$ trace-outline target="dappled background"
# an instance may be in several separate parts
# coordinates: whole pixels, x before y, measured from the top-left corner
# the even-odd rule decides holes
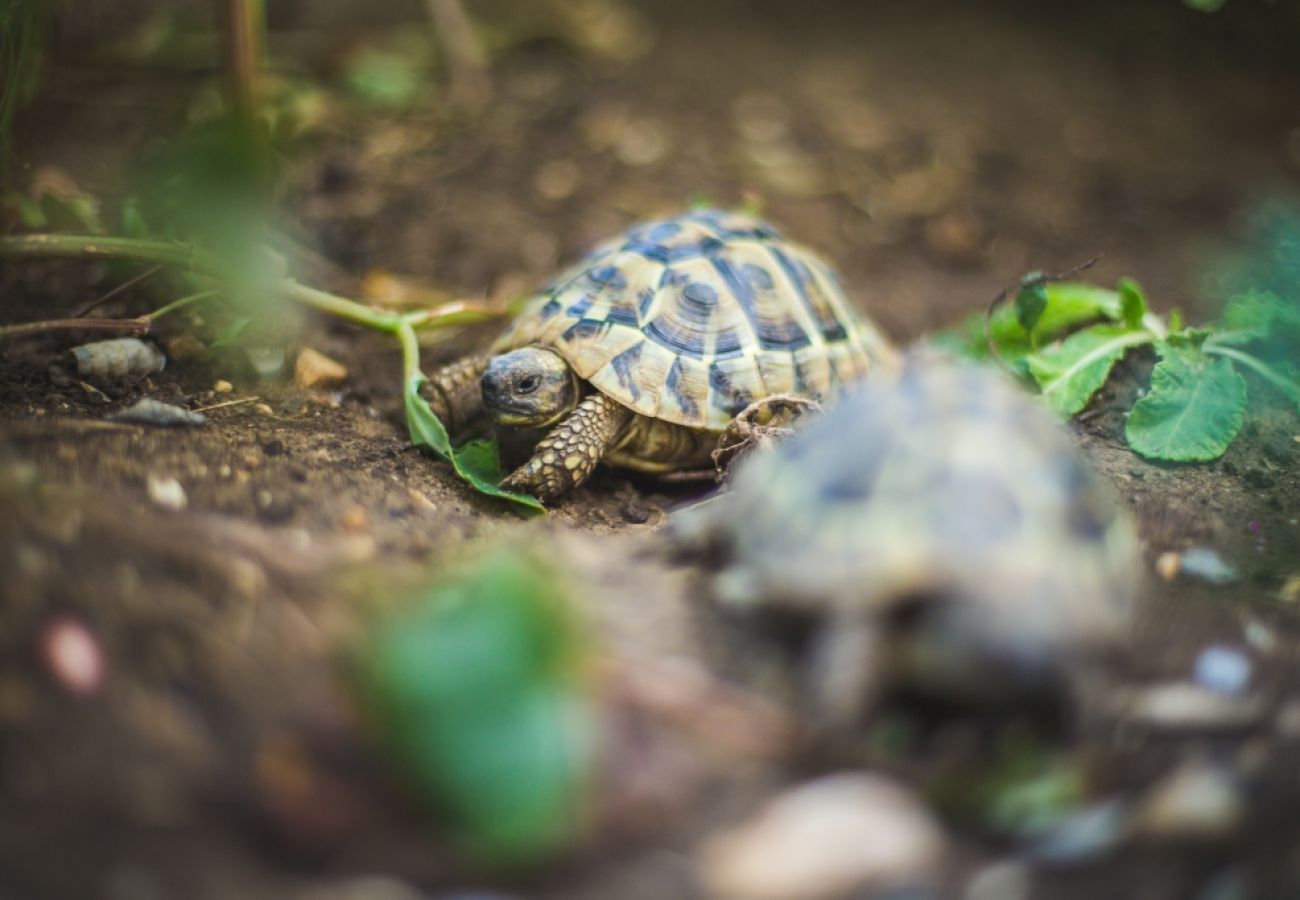
[[[168,367],[139,381],[91,381],[50,372],[73,345],[105,335],[47,330],[0,343],[0,891],[20,897],[753,897],[786,848],[780,828],[727,832],[752,851],[727,855],[723,831],[740,828],[774,793],[815,774],[863,767],[892,780],[852,782],[829,793],[864,799],[851,832],[867,843],[892,833],[896,854],[856,878],[858,892],[911,878],[919,897],[1280,897],[1300,886],[1294,760],[1300,725],[1296,696],[1300,423],[1285,398],[1252,379],[1242,437],[1216,463],[1150,464],[1124,444],[1124,415],[1148,383],[1153,356],[1133,353],[1071,428],[1091,459],[1136,514],[1149,575],[1131,650],[1114,663],[1124,707],[1087,708],[1049,739],[979,723],[934,724],[904,707],[848,742],[810,752],[778,665],[698,605],[692,572],[668,557],[657,539],[667,511],[701,493],[607,470],[545,519],[524,519],[409,447],[397,344],[377,333],[273,302],[254,271],[239,307],[192,306],[156,326]],[[1230,0],[1216,11],[1172,0],[1044,4],[1030,2],[271,2],[254,118],[269,123],[269,142],[250,150],[220,128],[238,98],[214,3],[53,2],[30,65],[6,56],[8,98],[22,85],[6,162],[6,223],[12,232],[55,230],[142,238],[205,235],[235,259],[265,234],[284,268],[304,283],[397,311],[460,301],[496,317],[598,239],[696,204],[754,209],[837,266],[851,301],[901,345],[961,326],[1029,270],[1062,271],[1100,256],[1083,277],[1106,286],[1130,275],[1157,313],[1216,320],[1228,298],[1250,287],[1296,297],[1300,197],[1300,12],[1291,4]],[[139,316],[197,288],[156,275],[103,299],[140,270],[115,263],[5,260],[0,305],[3,324],[76,316]],[[207,412],[205,427],[172,431],[105,420],[143,396]],[[499,321],[422,333],[425,371],[486,344]],[[540,746],[553,750],[532,769],[476,767],[485,747]],[[435,614],[443,606],[487,595],[501,601],[451,623]],[[502,725],[538,719],[541,734]],[[412,722],[452,723],[435,735]]]

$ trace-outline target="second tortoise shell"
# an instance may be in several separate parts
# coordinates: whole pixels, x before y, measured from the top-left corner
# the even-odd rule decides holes
[[[895,353],[877,330],[854,314],[829,266],[809,250],[785,240],[769,225],[746,215],[704,210],[636,226],[603,244],[540,291],[492,348],[497,353],[532,344],[551,348],[596,389],[642,415],[693,428],[719,432],[752,401],[786,392],[822,401],[867,374],[871,367],[892,362]]]

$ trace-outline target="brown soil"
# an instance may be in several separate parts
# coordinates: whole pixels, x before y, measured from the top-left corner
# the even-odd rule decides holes
[[[141,383],[57,386],[46,369],[72,338],[46,335],[2,345],[0,395],[0,894],[36,898],[366,897],[356,878],[380,872],[436,892],[495,880],[457,865],[364,754],[339,683],[339,661],[362,626],[410,579],[498,538],[545,542],[574,572],[613,670],[643,664],[652,679],[668,657],[710,661],[711,624],[696,620],[687,570],[663,557],[653,536],[669,508],[693,493],[605,470],[545,519],[529,521],[470,490],[407,444],[401,422],[397,352],[383,338],[314,319],[301,340],[343,362],[352,374],[337,394],[260,381],[228,357],[179,359]],[[527,288],[601,236],[702,194],[723,206],[760,194],[765,215],[836,262],[856,302],[902,343],[961,319],[1027,268],[1060,269],[1102,252],[1095,280],[1137,276],[1160,308],[1209,309],[1200,279],[1254,197],[1295,183],[1300,82],[1249,9],[1213,23],[1177,8],[1079,10],[1075,22],[1031,12],[1037,5],[909,4],[869,10],[723,3],[708,8],[645,7],[657,39],[649,56],[611,62],[553,40],[522,43],[496,60],[498,99],[480,122],[354,109],[293,158],[286,206],[317,253],[304,276],[349,293],[370,269],[412,274],[462,296]],[[1149,561],[1162,552],[1210,546],[1244,575],[1230,586],[1149,578],[1132,647],[1115,672],[1134,681],[1185,677],[1202,648],[1218,642],[1246,649],[1270,709],[1300,697],[1300,620],[1277,593],[1300,569],[1300,420],[1264,401],[1222,461],[1204,466],[1153,466],[1124,448],[1122,418],[1145,374],[1137,359],[1075,428],[1084,449],[1136,512]],[[1074,748],[1099,762],[1098,783],[1129,792],[1191,754],[1212,754],[1249,770],[1249,825],[1235,841],[1199,849],[1139,848],[1077,871],[1040,873],[1034,896],[1171,898],[1197,895],[1214,875],[1241,870],[1269,897],[1298,889],[1296,739],[1264,728],[1217,738],[1132,734],[1100,716],[1081,729]],[[666,771],[682,780],[606,813],[611,828],[568,860],[502,890],[544,897],[695,896],[687,854],[698,837],[772,787],[825,762],[793,762],[765,745],[701,752],[706,737],[682,725],[691,753]],[[72,171],[84,188],[113,197],[124,161],[198,85],[187,80],[58,65],[24,124],[22,158]],[[82,307],[114,282],[102,268],[45,263],[10,267],[4,276],[3,322],[43,318]],[[109,667],[103,691],[72,698],[53,681],[39,645],[52,620],[76,616],[100,641]],[[205,428],[165,429],[105,422],[104,415],[145,395],[195,408],[256,395],[262,403],[214,409]],[[950,885],[1006,848],[960,825]],[[176,477],[188,498],[183,511],[161,510],[145,493],[149,476]],[[428,348],[426,369],[485,342],[489,327]],[[751,725],[777,713],[749,695],[733,699]],[[105,311],[138,313],[154,304],[128,292]],[[1265,629],[1272,643],[1248,645],[1245,629]],[[218,377],[235,383],[230,396],[212,393]]]

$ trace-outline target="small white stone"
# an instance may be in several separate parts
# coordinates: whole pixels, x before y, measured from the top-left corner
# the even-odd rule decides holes
[[[49,670],[61,686],[71,693],[80,696],[88,696],[98,691],[104,681],[105,665],[104,656],[97,639],[80,620],[64,616],[54,620],[45,627],[41,642],[43,656]]]
[[[884,777],[859,773],[845,773],[826,777],[791,789],[775,798],[748,821],[708,839],[699,854],[701,878],[709,896],[722,900],[822,900],[887,888],[929,884],[938,880],[945,853],[945,838],[936,823],[910,792]]]
[[[1025,864],[1011,861],[1000,861],[987,866],[976,872],[967,885],[963,900],[1027,900],[1030,896],[1032,881],[1030,870]]]
[[[1194,683],[1172,682],[1117,693],[1112,699],[1113,709],[1118,716],[1166,731],[1198,732],[1220,732],[1247,729],[1261,723],[1265,711],[1261,697],[1241,694],[1229,695],[1210,690]]]
[[[147,479],[146,487],[148,496],[153,503],[162,508],[173,511],[184,509],[187,504],[187,498],[184,490],[180,483],[174,478],[156,476],[151,474]]]
[[[1250,682],[1252,671],[1250,660],[1240,651],[1232,647],[1221,645],[1214,645],[1207,648],[1200,653],[1194,665],[1194,678],[1202,686],[1217,693],[1228,694],[1239,694],[1246,689]]]
[[[1156,784],[1143,799],[1133,818],[1134,833],[1147,838],[1170,840],[1214,841],[1229,838],[1238,830],[1245,816],[1245,804],[1233,775],[1221,767],[1204,762],[1195,761],[1186,763]]]

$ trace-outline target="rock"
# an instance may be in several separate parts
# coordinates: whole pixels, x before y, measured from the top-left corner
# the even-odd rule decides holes
[[[1037,836],[1027,849],[1027,855],[1036,862],[1056,866],[1079,865],[1095,861],[1117,848],[1127,835],[1128,806],[1120,801],[1112,799],[1093,804],[1068,815]]]
[[[1250,683],[1252,671],[1251,663],[1244,653],[1232,647],[1221,645],[1214,645],[1203,650],[1194,664],[1194,677],[1197,683],[1209,690],[1224,694],[1241,694]]]
[[[984,867],[975,873],[968,883],[966,890],[963,896],[964,900],[1027,900],[1031,895],[1032,883],[1031,872],[1025,864],[1013,861],[1000,861]]]
[[[244,353],[250,365],[259,378],[266,380],[273,380],[277,378],[283,373],[285,365],[285,353],[282,347],[249,346],[244,348]]]
[[[1227,584],[1237,580],[1239,576],[1236,570],[1224,561],[1215,550],[1207,548],[1194,548],[1183,552],[1180,561],[1180,574],[1201,579],[1213,584],[1220,585]]]
[[[230,381],[223,379],[219,379],[214,384],[212,390],[217,394],[230,394],[233,390],[233,385]]]
[[[1181,566],[1181,555],[1175,552],[1165,552],[1160,554],[1155,563],[1155,569],[1158,575],[1166,582],[1171,582],[1178,576]]]
[[[155,505],[171,511],[178,511],[185,508],[187,504],[187,499],[184,489],[176,479],[157,476],[152,474],[147,477],[146,487],[149,498]]]
[[[1169,682],[1118,692],[1110,699],[1112,715],[1142,723],[1161,730],[1175,732],[1229,732],[1245,730],[1258,726],[1262,721],[1265,711],[1263,699],[1257,696],[1229,695],[1210,690],[1197,684],[1182,682]]]
[[[187,425],[194,426],[205,424],[207,420],[203,414],[190,411],[176,405],[165,403],[149,398],[142,398],[129,407],[115,412],[107,416],[108,420],[163,426]]]
[[[167,359],[160,350],[151,343],[132,337],[93,342],[78,346],[70,351],[78,374],[82,377],[113,378],[138,377],[162,371]]]
[[[709,896],[724,900],[820,900],[892,888],[923,885],[936,881],[945,855],[945,838],[937,825],[910,792],[884,777],[859,773],[845,773],[826,777],[786,790],[747,821],[708,839],[699,856],[701,879]]]
[[[104,656],[98,640],[82,621],[69,616],[60,616],[50,621],[43,630],[40,641],[41,654],[48,670],[63,689],[76,696],[89,696],[97,692],[103,684],[106,668]]]
[[[1203,761],[1193,761],[1184,764],[1153,786],[1140,803],[1133,817],[1133,834],[1147,839],[1190,841],[1218,841],[1232,837],[1239,829],[1245,817],[1245,801],[1236,778],[1226,768]]]
[[[340,363],[309,347],[304,347],[299,353],[295,365],[294,381],[298,386],[308,389],[341,383],[348,377],[348,369]]]

